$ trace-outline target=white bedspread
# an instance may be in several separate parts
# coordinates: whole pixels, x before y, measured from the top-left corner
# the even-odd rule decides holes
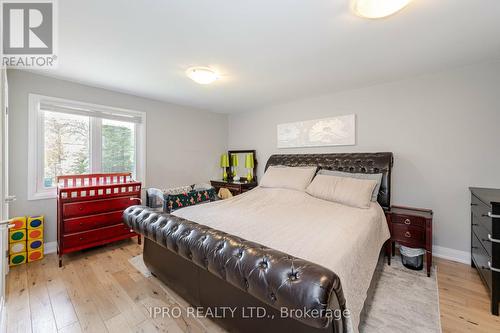
[[[369,209],[354,208],[315,198],[303,192],[293,190],[257,187],[253,190],[227,200],[183,208],[175,212],[174,215],[217,229],[321,265],[335,272],[340,278],[348,309],[351,311],[351,323],[350,331],[358,332],[359,318],[374,271],[381,247],[390,236],[383,210],[378,203],[372,203]]]

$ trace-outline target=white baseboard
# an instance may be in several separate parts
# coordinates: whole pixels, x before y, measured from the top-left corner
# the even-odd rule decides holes
[[[44,245],[44,254],[56,253],[57,251],[57,242],[55,241],[51,242],[46,242]]]
[[[466,264],[470,265],[471,259],[471,257],[470,252],[463,251],[439,246],[433,246],[433,256],[449,260]]]

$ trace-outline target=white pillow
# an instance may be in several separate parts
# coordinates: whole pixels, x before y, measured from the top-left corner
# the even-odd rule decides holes
[[[261,187],[294,189],[295,190],[304,191],[310,183],[316,172],[317,168],[315,167],[297,167],[275,166],[270,166],[266,171],[259,184]]]
[[[378,200],[378,196],[380,189],[381,184],[383,175],[382,173],[375,174],[361,173],[353,173],[322,169],[318,171],[318,175],[329,175],[341,177],[346,177],[360,179],[367,179],[376,180],[377,184],[373,191],[371,201],[375,202]]]
[[[359,179],[344,177],[340,177],[328,175],[317,175],[309,186],[307,187],[306,192],[315,197],[325,200],[331,201],[358,208],[369,208],[373,191],[378,182],[374,180]]]

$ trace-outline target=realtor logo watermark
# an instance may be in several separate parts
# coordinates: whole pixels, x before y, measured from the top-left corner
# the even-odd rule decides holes
[[[1,45],[2,67],[17,68],[53,68],[57,65],[56,44],[56,1],[52,0],[32,1],[0,0],[1,5],[2,31],[1,35],[2,39]]]

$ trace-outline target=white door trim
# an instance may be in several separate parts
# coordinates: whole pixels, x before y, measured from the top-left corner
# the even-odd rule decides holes
[[[0,220],[7,220],[9,217],[8,207],[5,199],[8,192],[8,179],[7,175],[8,171],[8,124],[6,123],[8,120],[7,112],[8,108],[8,92],[7,73],[5,68],[0,69],[0,156]],[[0,254],[1,258],[0,263],[0,320],[0,332],[6,332],[6,312],[5,303],[6,275],[8,271],[7,242],[8,244],[7,227],[4,225],[0,225]]]

